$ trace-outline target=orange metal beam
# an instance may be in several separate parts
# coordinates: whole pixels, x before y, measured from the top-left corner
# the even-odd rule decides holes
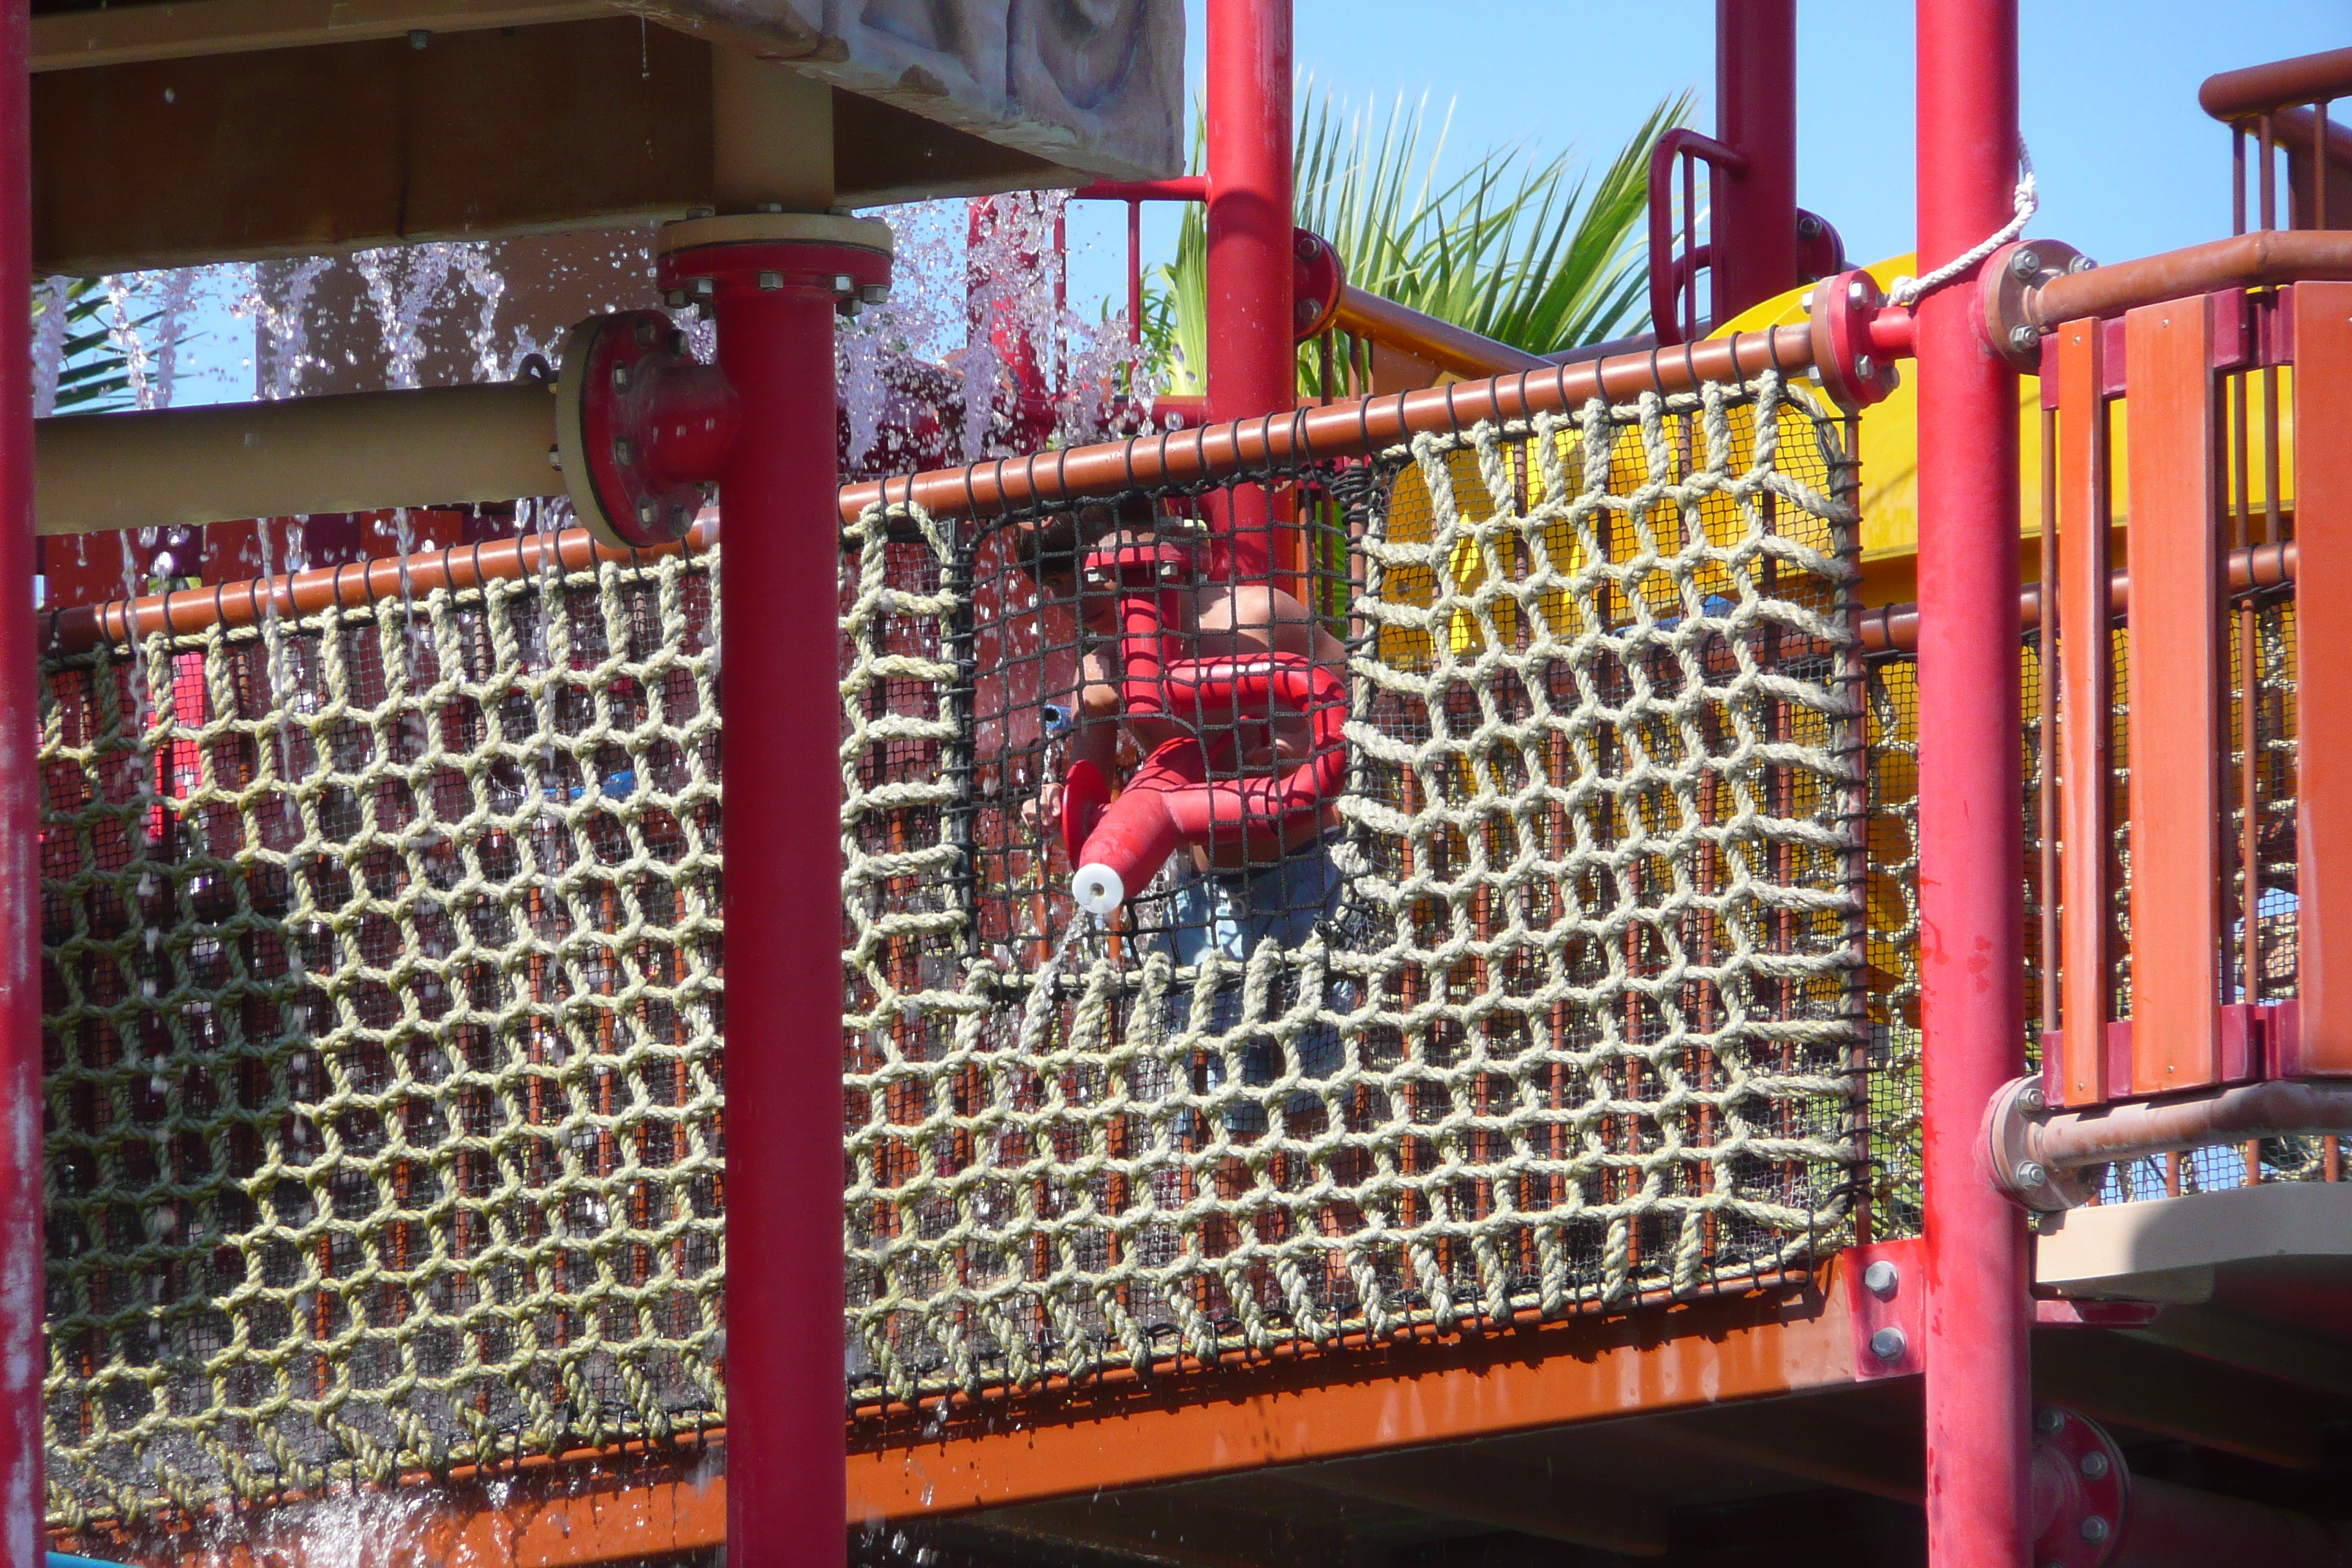
[[[859,1436],[848,1466],[851,1521],[960,1511],[1520,1431],[1570,1423],[1780,1394],[1853,1381],[1854,1349],[1843,1294],[1825,1274],[1824,1282],[1726,1300],[1414,1343],[1307,1351],[1256,1369],[1073,1393],[1048,1405],[1030,1405],[967,1434],[925,1440],[912,1414],[904,1431]]]

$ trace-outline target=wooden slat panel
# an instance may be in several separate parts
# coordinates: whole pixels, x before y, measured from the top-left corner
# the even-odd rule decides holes
[[[2312,719],[2352,689],[2352,283],[2304,283],[2295,287],[2294,372],[2297,574],[2295,626],[2298,693],[2320,695],[2304,702],[2299,733],[2297,924],[2300,945],[2300,1049],[2293,1068],[2307,1074],[2352,1074],[2352,728]]]
[[[2102,334],[2095,320],[2063,324],[2058,331],[2059,447],[2058,625],[2061,639],[2062,840],[2063,974],[2058,1097],[2063,1104],[2078,1106],[2102,1102],[2108,1092],[2106,1027],[2113,953],[2110,918],[2110,748],[2112,693],[2107,405],[2104,394]]]
[[[2130,791],[2132,809],[2133,1089],[2152,1095],[2220,1081],[2218,964],[2222,944],[2223,683],[2227,671],[2221,633],[2221,590],[2210,305],[2203,297],[2137,309],[2126,316],[2130,517]]]

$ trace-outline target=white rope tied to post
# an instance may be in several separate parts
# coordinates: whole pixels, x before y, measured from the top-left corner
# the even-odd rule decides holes
[[[2013,216],[2005,226],[1972,248],[1920,279],[1898,277],[1887,291],[1888,303],[1906,307],[1970,271],[1997,249],[2021,237],[2029,220],[2038,209],[2038,193],[2029,150],[2021,136],[2018,144],[2019,179],[2013,192]]]

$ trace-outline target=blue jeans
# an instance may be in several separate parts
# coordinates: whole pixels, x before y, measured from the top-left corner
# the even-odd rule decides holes
[[[1272,864],[1230,872],[1182,868],[1168,899],[1169,927],[1152,939],[1179,966],[1196,966],[1213,951],[1238,968],[1265,941],[1285,951],[1306,945],[1318,924],[1336,915],[1347,879],[1330,857],[1342,830],[1334,829]],[[1318,1022],[1293,1038],[1300,1075],[1309,1079],[1328,1079],[1344,1064],[1344,1048],[1338,1030]],[[1284,1073],[1283,1046],[1269,1035],[1258,1033],[1241,1047],[1243,1084],[1255,1087],[1272,1083]],[[1245,982],[1238,973],[1218,984],[1208,1028],[1227,1033],[1241,1023]],[[1229,1132],[1261,1135],[1267,1125],[1262,1106],[1246,1102],[1223,1112]],[[1179,1031],[1190,1025],[1193,993],[1183,987],[1168,997],[1168,1026]],[[1354,1006],[1354,985],[1343,980],[1326,979],[1324,1004],[1343,1012]],[[1225,1082],[1229,1058],[1222,1051],[1211,1051],[1206,1074],[1213,1089]],[[1286,1116],[1296,1117],[1319,1105],[1318,1096],[1299,1090],[1285,1100]]]

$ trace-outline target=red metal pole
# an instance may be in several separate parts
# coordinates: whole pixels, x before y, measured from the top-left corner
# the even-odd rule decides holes
[[[14,305],[0,311],[0,1568],[37,1568],[43,1562],[43,1181],[36,737],[38,721],[33,581],[36,553],[31,510],[32,448],[29,312]],[[30,293],[28,0],[7,0],[0,31],[0,300],[23,302]]]
[[[1797,286],[1796,104],[1796,0],[1717,0],[1717,140],[1742,153],[1746,165],[1736,173],[1718,168],[1710,173],[1712,320],[1719,325],[1755,304]]]
[[[1209,0],[1206,14],[1206,233],[1207,417],[1212,423],[1290,411],[1297,404],[1293,288],[1292,18],[1290,0]],[[1265,575],[1272,559],[1269,497],[1262,490],[1244,486],[1233,492],[1234,574],[1240,578]]]
[[[724,581],[740,587],[720,595],[722,810],[727,839],[725,1125],[726,1352],[729,1562],[736,1568],[816,1568],[845,1559],[840,915],[840,773],[831,763],[839,731],[835,309],[845,292],[887,279],[887,252],[790,236],[831,227],[855,234],[846,220],[781,215],[766,220],[779,238],[693,245],[695,224],[674,226],[662,266],[664,288],[694,290],[707,279],[717,318],[718,364],[737,395],[741,426],[719,469]],[[754,219],[705,219],[741,230]]]
[[[1920,616],[1919,842],[1925,1040],[1923,1089],[1927,1295],[1926,1399],[1927,1509],[1934,1568],[2018,1568],[2026,1555],[2030,1417],[2027,1236],[2021,1214],[1996,1191],[1982,1126],[1994,1093],[2023,1069],[2024,1027],[2020,734],[2017,378],[1980,340],[1973,275],[1927,297],[1917,307]],[[2016,0],[1920,0],[1917,8],[1917,228],[1922,275],[1999,230],[2010,218],[2018,162]]]

